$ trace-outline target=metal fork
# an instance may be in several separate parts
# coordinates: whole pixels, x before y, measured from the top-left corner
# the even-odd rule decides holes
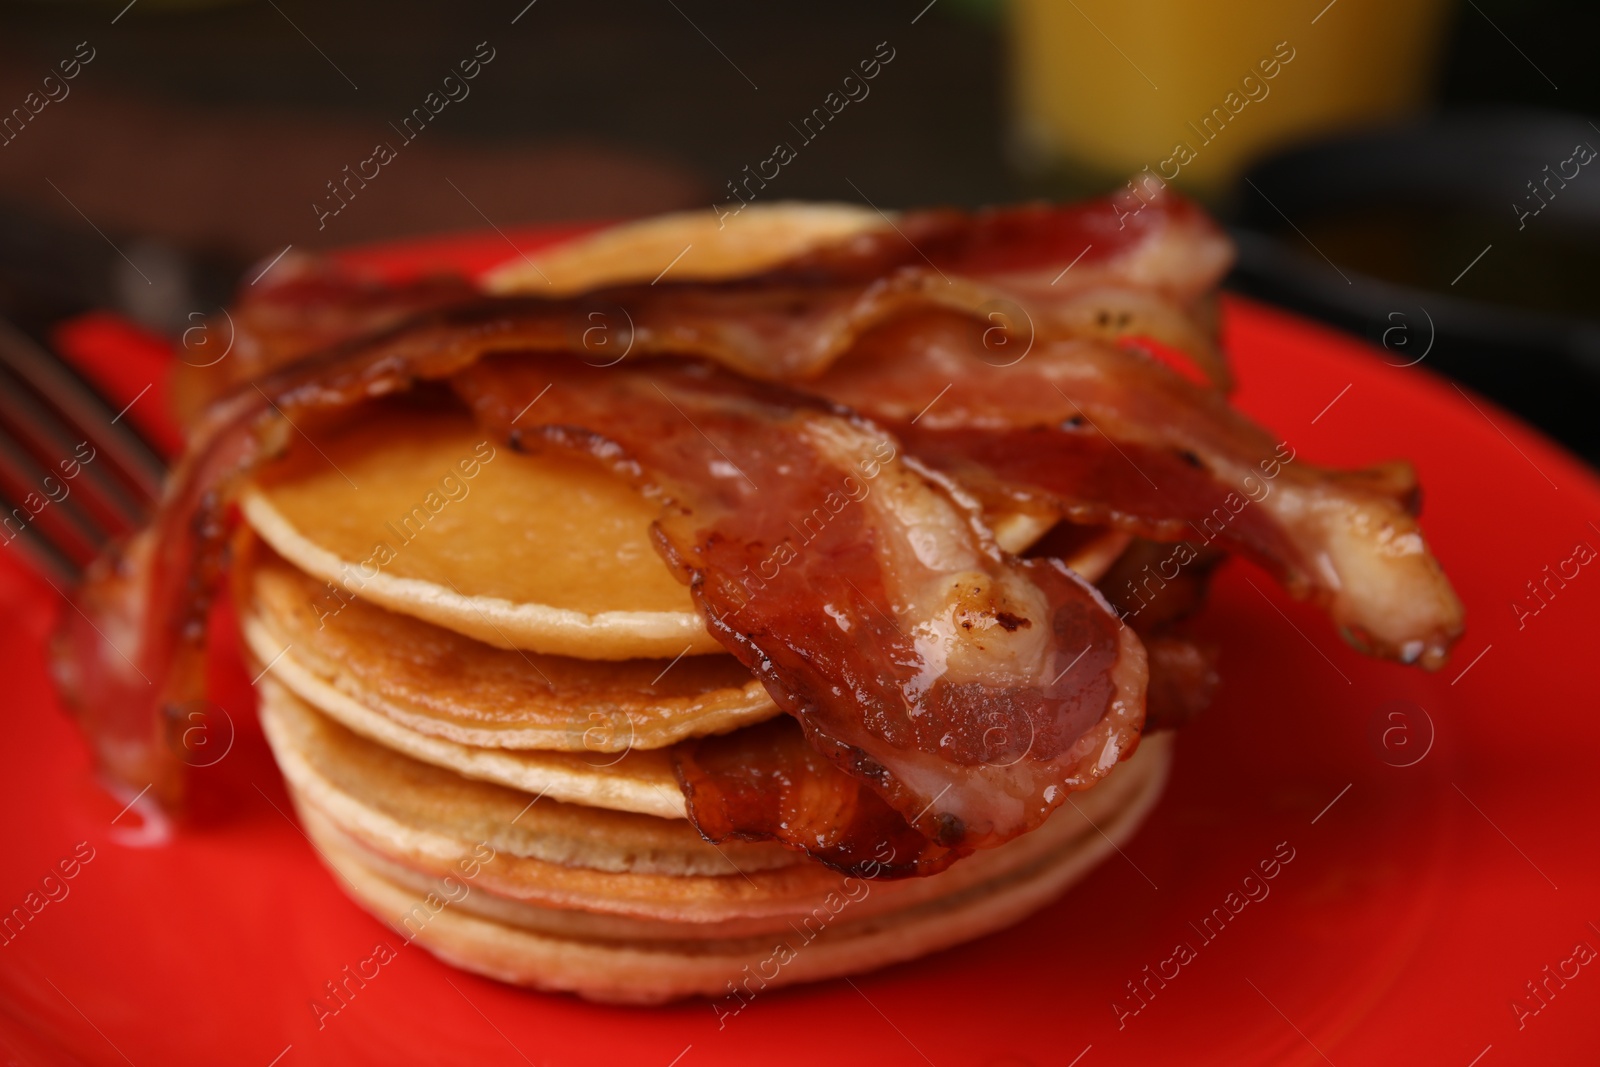
[[[167,465],[148,443],[87,383],[66,362],[0,318],[0,551],[16,551],[60,588],[77,582],[86,566],[108,542],[141,526],[158,496]]]

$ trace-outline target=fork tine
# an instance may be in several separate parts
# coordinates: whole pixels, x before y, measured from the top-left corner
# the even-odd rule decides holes
[[[32,445],[35,458],[49,471],[51,465],[73,460],[88,435],[65,425],[48,405],[36,403],[31,393],[8,369],[0,364],[0,426],[8,426],[21,441]],[[79,484],[98,512],[114,518],[124,529],[138,525],[148,510],[114,471],[92,462],[78,464],[78,473],[84,480]]]
[[[9,496],[22,502],[0,517],[0,536],[10,537],[25,529],[32,528],[52,539],[58,551],[72,559],[86,561],[110,538],[112,532],[100,528],[73,497],[69,483],[40,466],[30,453],[4,432],[0,432],[0,480]],[[59,499],[48,490],[46,481],[54,481],[63,492]],[[31,496],[42,502],[36,511],[26,505]],[[65,545],[64,539],[75,543]]]
[[[81,575],[81,567],[30,522],[17,530],[13,521],[0,524],[0,553],[8,549],[20,552],[31,566],[40,572],[59,589],[75,585]],[[5,493],[0,492],[0,505],[8,521],[15,511],[24,510]]]
[[[119,468],[127,473],[135,486],[151,501],[159,497],[165,470],[164,462],[131,427],[118,422],[121,413],[115,412],[61,360],[4,321],[0,319],[0,360],[50,402]]]

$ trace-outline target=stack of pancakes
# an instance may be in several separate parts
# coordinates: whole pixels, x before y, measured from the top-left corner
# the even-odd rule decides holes
[[[1152,737],[1108,779],[1061,808],[1041,828],[926,879],[851,878],[773,842],[705,842],[688,822],[670,747],[688,739],[754,727],[779,713],[759,683],[716,643],[648,537],[655,507],[589,459],[518,454],[493,444],[462,409],[418,399],[376,402],[338,430],[313,431],[244,492],[234,594],[248,652],[257,665],[263,725],[309,836],[356,901],[448,963],[511,982],[611,1001],[655,1002],[690,994],[748,996],[773,986],[852,973],[915,957],[1005,927],[1047,903],[1131,834],[1158,796],[1169,756],[1165,736]],[[755,269],[881,221],[846,209],[783,208],[747,212],[722,231],[693,216],[616,228],[499,275],[498,288],[558,292],[652,276],[686,243],[675,275],[713,277]],[[1091,537],[1071,564],[1092,580],[1108,567],[1125,541]],[[1005,547],[1019,551],[1045,531],[1021,517],[994,517]]]

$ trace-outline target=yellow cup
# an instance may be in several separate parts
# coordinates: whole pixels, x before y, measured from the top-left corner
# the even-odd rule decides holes
[[[1067,171],[1095,183],[1149,170],[1203,197],[1221,191],[1253,158],[1278,145],[1322,132],[1397,119],[1420,109],[1432,82],[1445,0],[1346,0],[1299,2],[1280,0],[1011,0],[1009,11],[1015,147],[1023,169]]]

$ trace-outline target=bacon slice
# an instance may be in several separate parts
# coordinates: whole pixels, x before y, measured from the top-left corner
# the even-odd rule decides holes
[[[1123,621],[1143,637],[1172,628],[1198,611],[1205,602],[1213,572],[1228,555],[1219,549],[1190,541],[1167,543],[1133,538],[1121,555],[1107,568],[1096,583]],[[1028,550],[1028,555],[1050,554],[1059,534],[1055,529]],[[1067,523],[1057,529],[1076,529]]]
[[[56,675],[94,743],[103,770],[174,807],[189,784],[166,725],[200,697],[206,610],[223,566],[227,505],[241,481],[279,452],[295,426],[314,433],[316,420],[342,418],[361,400],[452,377],[490,353],[559,353],[598,366],[659,355],[699,356],[750,378],[794,382],[818,378],[847,351],[854,379],[827,375],[821,387],[847,396],[851,382],[879,422],[899,421],[922,448],[985,491],[1032,499],[1077,521],[1110,521],[1159,538],[1177,536],[1185,515],[1126,495],[1131,476],[1111,477],[1111,445],[1117,454],[1207,463],[1210,481],[1239,482],[1265,438],[1225,410],[1215,392],[1156,374],[1089,340],[1166,329],[1105,311],[1104,293],[1151,299],[1183,346],[1203,364],[1209,337],[1205,295],[1228,260],[1226,244],[1196,210],[1177,198],[1157,197],[1130,217],[1128,203],[1016,209],[965,219],[947,212],[902,216],[898,228],[821,252],[764,277],[717,284],[633,286],[566,301],[486,298],[442,308],[283,366],[319,337],[343,335],[334,315],[315,329],[286,329],[260,362],[273,370],[210,406],[196,424],[152,527],[98,565],[61,627]],[[662,542],[697,586],[708,615],[775,688],[831,761],[871,780],[885,800],[941,848],[977,847],[1026,828],[1059,800],[1056,791],[1106,771],[1137,733],[1138,642],[1126,629],[1110,641],[1105,606],[1056,564],[1001,558],[979,532],[974,503],[949,479],[902,455],[856,512],[872,514],[867,541],[836,545],[836,558],[794,597],[838,614],[774,616],[745,603],[740,567],[768,562],[744,525],[702,544],[685,515],[663,517]],[[1287,543],[1256,546],[1292,580],[1328,590],[1324,556],[1372,565],[1334,572],[1351,587],[1335,595],[1335,608],[1365,627],[1386,574],[1402,579],[1394,638],[1423,641],[1429,663],[1441,644],[1415,635],[1450,632],[1451,595],[1390,490],[1360,476],[1317,476],[1291,463],[1277,492],[1294,485],[1305,510],[1277,515]],[[1031,472],[974,462],[980,443],[938,434],[1057,426],[1077,409],[1056,407],[1043,385],[1073,394],[1106,435],[1073,460],[1077,490]],[[937,393],[931,347],[911,350],[898,373],[871,358],[873,344],[901,329],[960,327],[951,351],[981,349],[994,301],[1019,301],[1002,335],[1031,355],[983,349],[992,379],[969,374],[915,426],[911,417]],[[781,405],[706,385],[700,396],[788,411],[783,448],[799,444],[807,463],[836,475],[861,446],[890,439],[872,424],[786,394]],[[765,452],[741,462],[780,472],[786,456]],[[953,731],[921,713],[919,697],[964,727]],[[621,424],[614,410],[576,446]],[[733,462],[711,472],[740,492]],[[730,499],[713,495],[713,530]],[[1058,661],[1062,647],[1085,656],[1076,666]],[[741,612],[771,624],[746,631]],[[847,706],[865,713],[856,723],[838,717]]]
[[[817,250],[763,275],[726,281],[620,286],[569,299],[482,298],[464,278],[431,277],[392,286],[326,261],[288,260],[257,285],[243,288],[230,315],[207,325],[207,344],[233,342],[225,361],[182,370],[182,392],[189,408],[305,356],[415,319],[417,329],[428,329],[428,312],[456,309],[433,324],[482,332],[486,344],[505,332],[509,348],[574,351],[594,365],[609,365],[630,351],[707,357],[752,378],[792,382],[819,374],[872,325],[933,304],[972,314],[997,363],[1016,357],[1038,336],[1149,337],[1191,355],[1211,379],[1225,384],[1228,372],[1214,344],[1210,294],[1233,260],[1229,241],[1197,206],[1176,195],[1149,188],[1140,199],[1126,194],[1067,205],[1032,204],[971,214],[945,209],[906,213],[892,226]]]
[[[1164,364],[1135,350],[1086,341],[1042,343],[1022,362],[1000,367],[984,359],[967,322],[955,316],[927,315],[876,330],[810,387],[899,431],[912,452],[984,498],[1024,508],[1050,507],[1072,522],[1106,524],[1154,540],[1220,544],[1249,556],[1273,571],[1293,594],[1323,606],[1349,642],[1367,652],[1436,669],[1463,628],[1463,610],[1415,520],[1416,481],[1408,464],[1392,464],[1356,472],[1330,471],[1299,460],[1291,442],[1278,442],[1232,409],[1216,392],[1196,386]]]
[[[1148,656],[1150,677],[1148,686],[1145,732],[1177,728],[1186,724],[1209,706],[1220,680],[1216,667],[1219,651],[1214,645],[1198,642],[1171,633],[1163,632],[1156,635],[1143,637]]]
[[[389,283],[327,260],[292,254],[276,265],[266,277],[242,289],[233,309],[184,334],[184,359],[174,371],[174,396],[181,422],[192,426],[207,405],[225,393],[308,354],[394,326],[421,313],[476,300],[479,291],[465,278],[447,275],[425,277],[401,283]]]
[[[841,871],[875,878],[923,876],[941,871],[963,855],[963,850],[946,848],[918,833],[865,782],[837,768],[810,743],[796,719],[784,715],[728,734],[678,742],[670,752],[695,828],[709,840],[768,839],[782,841]],[[1180,727],[1208,706],[1218,682],[1215,648],[1166,634],[1146,640],[1150,672],[1143,732]],[[1007,740],[995,732],[986,743],[998,750]]]
[[[1041,338],[1148,338],[1187,354],[1213,384],[1226,389],[1232,380],[1214,337],[1213,291],[1233,262],[1233,246],[1202,210],[1156,183],[1126,192],[1069,206],[1039,203],[966,214],[948,209],[906,214],[892,230],[824,247],[768,275],[765,281],[785,286],[817,278],[869,280],[887,288],[916,288],[938,305],[975,315],[989,362],[1002,366],[1020,358]],[[820,363],[784,366],[785,378],[806,378],[822,368]],[[855,320],[859,327],[881,319],[864,316]]]
[[[865,782],[840,770],[810,743],[796,718],[781,716],[728,734],[679,742],[671,748],[674,765],[695,828],[706,838],[719,843],[732,839],[766,839],[782,841],[839,870],[860,876],[891,879],[938,873],[963,854],[931,841],[916,830]]]
[[[96,560],[59,624],[52,649],[52,671],[58,687],[91,741],[100,770],[114,781],[149,794],[168,810],[180,811],[193,787],[179,739],[188,709],[203,699],[207,617],[227,563],[228,508],[240,485],[255,469],[282,453],[295,427],[314,428],[316,419],[341,415],[366,398],[407,390],[418,382],[445,378],[478,356],[460,336],[411,343],[402,335],[374,345],[340,350],[278,370],[210,405],[191,432],[189,449],[172,470],[150,526]]]
[[[935,845],[914,830],[864,782],[839,770],[808,743],[796,720],[785,716],[728,734],[679,742],[670,752],[696,828],[712,841],[765,838],[804,844],[805,851],[826,864],[851,873],[882,879],[927,875],[949,866],[961,853]],[[1207,549],[1207,559],[1161,592],[1153,609],[1124,615],[1146,646],[1149,673],[1143,733],[1183,726],[1210,705],[1218,684],[1217,647],[1174,633],[1173,624],[1199,608],[1209,573],[1222,554]],[[1144,562],[1168,554],[1171,546],[1136,541],[1105,579],[1138,573]],[[1028,554],[1060,557],[1056,550],[1073,548],[1072,527],[1055,529]],[[997,749],[1005,739],[993,733],[985,741]],[[1097,585],[1109,594],[1109,582],[1104,579]]]
[[[810,745],[836,766],[867,784],[927,840],[931,860],[1002,843],[1036,826],[1075,789],[1087,788],[1133,751],[1143,719],[1146,658],[1141,644],[1092,587],[1055,561],[1008,558],[992,544],[974,504],[955,487],[903,454],[893,438],[843,409],[696,365],[667,361],[597,371],[571,358],[491,357],[458,374],[452,383],[486,428],[521,449],[568,448],[596,456],[663,506],[655,531],[659,546],[689,586],[714,635],[760,678],[781,708],[797,718]],[[768,834],[838,863],[840,842],[819,841],[805,821],[751,824],[696,808],[690,812],[702,829],[729,821],[740,834]]]

